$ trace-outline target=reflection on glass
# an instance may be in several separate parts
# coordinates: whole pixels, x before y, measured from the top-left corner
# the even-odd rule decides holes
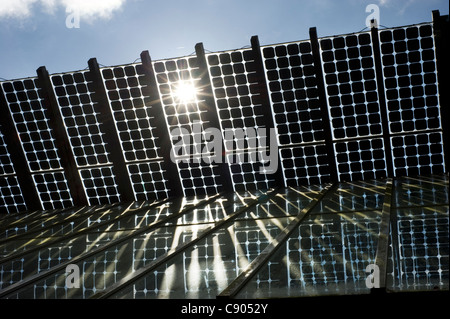
[[[319,204],[313,209],[312,214],[317,214],[333,212],[358,211],[381,209],[383,204],[386,181],[384,180],[374,180],[372,181],[364,181],[340,183],[335,191],[327,194]]]
[[[113,297],[118,298],[185,298],[194,299],[215,298],[232,280],[238,276],[247,265],[259,255],[262,251],[280,232],[292,218],[279,218],[275,219],[268,219],[237,221],[232,225],[218,231],[202,240],[191,248],[173,258],[168,262],[157,268],[132,285],[126,287]]]
[[[441,290],[449,288],[449,208],[448,207],[434,207],[401,209],[394,212],[396,221],[391,230],[390,237],[390,243],[388,271],[388,289],[397,291],[414,290]]]
[[[365,286],[366,275],[365,270],[367,265],[374,263],[377,247],[380,216],[380,212],[375,211],[364,214],[360,213],[350,214],[331,214],[320,216],[310,215],[280,248],[269,261],[238,294],[237,298],[281,298],[319,295],[365,293],[370,292]]]
[[[395,182],[395,206],[399,207],[418,206],[445,204],[449,204],[449,181],[447,176],[443,175],[444,176],[414,177],[403,177]]]

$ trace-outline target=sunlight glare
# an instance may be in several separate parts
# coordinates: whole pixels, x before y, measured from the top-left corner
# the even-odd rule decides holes
[[[173,94],[175,99],[178,103],[184,103],[184,104],[188,103],[195,102],[197,97],[197,89],[193,83],[189,81],[181,81],[176,86]]]

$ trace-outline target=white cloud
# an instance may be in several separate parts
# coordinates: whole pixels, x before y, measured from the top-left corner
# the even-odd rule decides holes
[[[0,17],[15,18],[23,18],[27,17],[31,15],[31,6],[38,0],[0,0]]]
[[[113,13],[121,8],[125,4],[126,0],[45,0],[0,0],[0,18],[12,18],[21,19],[30,17],[37,11],[43,11],[48,14],[53,14],[60,8],[65,9],[65,12],[75,12],[79,14],[81,18],[88,21],[96,18],[109,19],[113,16]]]
[[[116,11],[122,7],[126,0],[94,0],[96,1],[88,0],[60,0],[61,4],[66,8],[66,12],[75,12],[79,13],[81,18],[84,18],[90,20],[93,18],[97,18],[110,19],[112,16],[114,11]],[[49,0],[54,1],[56,0]]]

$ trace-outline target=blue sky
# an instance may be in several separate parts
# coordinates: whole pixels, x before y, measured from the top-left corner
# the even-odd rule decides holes
[[[46,66],[50,73],[73,71],[86,68],[88,59],[95,57],[101,65],[117,65],[131,63],[138,59],[141,51],[148,50],[153,60],[183,56],[193,53],[195,44],[202,41],[206,50],[213,51],[230,50],[249,45],[251,36],[258,35],[262,45],[308,39],[310,27],[317,27],[319,37],[359,31],[365,27],[367,4],[377,4],[380,10],[380,25],[391,27],[431,21],[431,10],[440,10],[442,16],[449,13],[449,4],[447,0],[280,0],[229,0],[225,1],[207,0],[165,0],[159,1],[137,0],[0,0],[0,78],[11,79],[35,76],[37,67]],[[72,12],[78,12],[80,17],[79,28],[67,28],[66,21]]]

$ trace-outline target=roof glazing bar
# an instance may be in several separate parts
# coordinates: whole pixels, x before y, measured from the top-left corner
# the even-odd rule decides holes
[[[376,283],[370,293],[381,292],[385,292],[386,286],[387,269],[389,248],[389,238],[391,218],[392,197],[394,185],[390,177],[387,182],[381,218],[377,249],[375,261],[376,267],[377,265],[378,269],[374,270],[379,272],[379,287]]]
[[[102,245],[97,248],[84,253],[58,265],[53,267],[46,271],[31,276],[0,291],[0,298],[3,298],[18,291],[27,286],[39,281],[48,276],[61,270],[65,269],[67,265],[76,263],[108,249],[113,246],[120,244],[120,243],[156,228],[161,227],[171,220],[178,218],[191,211],[199,207],[209,204],[219,198],[221,194],[217,194],[206,199],[177,213],[148,225],[119,238],[111,241],[106,244]],[[148,209],[162,205],[169,200],[165,200],[154,204],[145,208]],[[141,208],[132,212],[136,212],[144,210],[144,208]],[[93,227],[98,228],[100,224],[98,224]],[[68,237],[64,236],[60,242]],[[4,262],[0,259],[0,263]],[[38,247],[42,249],[42,246]]]
[[[129,285],[135,282],[161,265],[180,253],[193,246],[200,241],[228,224],[233,222],[240,215],[244,213],[257,204],[268,201],[279,193],[279,189],[274,189],[266,193],[261,195],[243,207],[219,221],[213,226],[205,231],[199,236],[185,243],[180,245],[173,251],[169,251],[150,263],[120,280],[105,290],[92,296],[91,299],[105,299],[113,295]]]

